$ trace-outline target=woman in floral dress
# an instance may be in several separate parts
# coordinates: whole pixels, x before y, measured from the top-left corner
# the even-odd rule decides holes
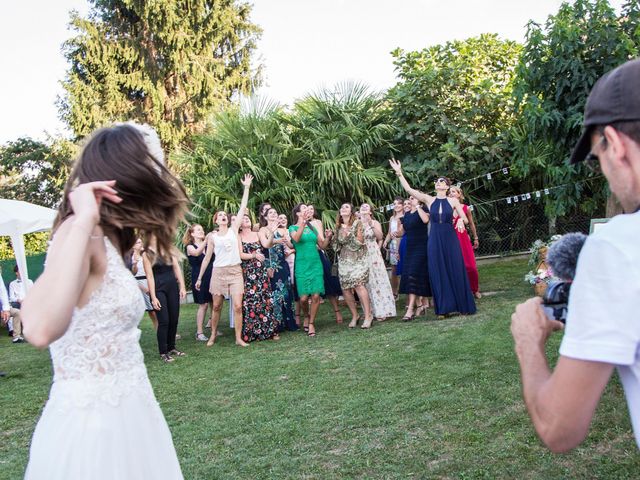
[[[396,309],[394,297],[386,267],[380,249],[380,245],[383,235],[382,228],[379,222],[372,218],[372,207],[367,203],[363,203],[360,208],[360,216],[364,229],[364,239],[367,249],[367,256],[369,267],[369,280],[366,286],[369,294],[373,315],[378,321],[382,321],[387,318],[396,316]]]
[[[268,223],[260,229],[259,234],[260,240],[265,241],[268,236],[273,235],[273,246],[268,249],[268,257],[266,262],[270,276],[270,280],[273,299],[274,314],[279,324],[280,331],[286,329],[292,331],[298,330],[294,316],[293,304],[294,300],[289,267],[285,257],[285,248],[293,248],[287,231],[282,232],[278,227],[279,220],[277,211],[273,208],[269,208],[265,217]]]
[[[246,342],[269,339],[279,340],[278,330],[279,323],[274,313],[272,292],[263,250],[272,246],[273,239],[272,235],[265,236],[265,242],[261,242],[258,233],[252,230],[252,223],[248,215],[244,215],[240,236],[242,247],[241,256],[244,280],[243,317],[242,339]]]
[[[356,219],[352,204],[344,203],[340,209],[336,224],[336,233],[332,235],[332,245],[338,259],[338,272],[343,295],[352,314],[352,318],[348,328],[353,328],[357,325],[359,318],[354,296],[354,290],[357,294],[364,309],[365,318],[362,328],[370,328],[373,319],[369,295],[366,287],[369,277],[369,264],[367,258],[367,249],[364,242],[364,230],[361,221]]]

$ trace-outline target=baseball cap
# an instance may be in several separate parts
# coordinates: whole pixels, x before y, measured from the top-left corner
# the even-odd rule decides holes
[[[605,125],[617,122],[640,120],[640,58],[627,62],[602,76],[596,83],[590,93],[586,103],[583,122],[584,130],[570,157],[569,163],[573,164],[583,161],[590,151],[591,147],[590,138],[592,127],[596,125]]]

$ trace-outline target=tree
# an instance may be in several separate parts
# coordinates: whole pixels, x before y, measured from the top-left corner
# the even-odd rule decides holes
[[[64,44],[64,51],[70,66],[63,84],[66,94],[59,102],[61,117],[80,138],[97,128],[113,121],[133,119],[153,125],[157,130],[166,148],[170,150],[192,133],[202,131],[208,115],[225,105],[234,94],[250,91],[259,80],[259,72],[252,72],[250,63],[260,29],[249,21],[250,5],[233,0],[163,0],[154,2],[141,0],[91,0],[92,9],[87,19],[72,12],[71,25],[78,34]]]
[[[48,144],[26,137],[10,142],[0,147],[0,197],[5,198],[26,201],[51,208],[56,208],[60,200],[63,188],[69,174],[76,148],[72,143],[61,139],[54,140]]]
[[[370,92],[366,87],[356,84],[344,84],[331,91],[323,91],[306,97],[295,104],[290,113],[274,103],[255,100],[242,108],[233,108],[216,115],[210,130],[194,140],[194,148],[186,150],[176,157],[178,165],[185,172],[183,178],[194,200],[194,215],[204,225],[211,226],[211,214],[218,209],[235,210],[240,199],[240,179],[244,173],[252,173],[255,177],[250,204],[252,212],[260,202],[268,201],[281,212],[286,213],[298,202],[313,202],[317,209],[322,212],[325,223],[332,225],[340,204],[345,201],[360,202],[365,201],[388,202],[395,182],[385,164],[390,150],[393,130],[386,120],[381,96]]]
[[[453,41],[414,52],[408,52],[398,49],[392,52],[399,81],[388,93],[390,112],[397,130],[398,154],[417,178],[415,184],[424,189],[434,175],[446,175],[462,180],[503,166],[509,151],[506,133],[515,120],[512,93],[512,85],[521,47],[516,42],[500,40],[495,34],[483,34],[478,37]]]
[[[342,202],[362,203],[366,201],[375,204],[387,204],[392,196],[396,182],[387,164],[391,150],[394,131],[384,107],[384,97],[370,91],[364,84],[344,83],[331,90],[325,90],[307,96],[295,104],[293,113],[288,119],[292,132],[293,143],[300,153],[300,160],[295,166],[295,175],[306,179],[305,191],[307,199],[323,212],[325,223],[332,224]]]
[[[636,1],[627,2],[619,17],[606,0],[576,0],[574,3],[563,3],[557,14],[549,17],[544,26],[531,22],[528,26],[525,47],[517,69],[517,79],[514,91],[520,122],[512,129],[512,138],[515,172],[526,183],[536,187],[567,184],[565,188],[555,190],[554,195],[547,197],[545,208],[553,226],[554,218],[579,207],[590,213],[601,209],[608,191],[602,177],[585,182],[587,174],[582,166],[574,167],[568,165],[567,160],[581,132],[584,107],[589,92],[598,78],[611,69],[638,55],[640,51],[640,11]]]
[[[264,100],[254,99],[245,103],[242,108],[235,106],[215,115],[208,131],[195,137],[192,147],[184,147],[175,157],[177,165],[182,171],[182,178],[192,199],[194,219],[207,227],[212,227],[212,216],[215,210],[223,210],[233,213],[238,208],[242,191],[240,181],[245,173],[251,173],[255,176],[249,206],[250,212],[262,201],[268,201],[285,213],[291,208],[292,198],[302,198],[304,194],[302,181],[294,176],[292,168],[296,158],[296,152],[282,119],[285,114],[278,104]]]

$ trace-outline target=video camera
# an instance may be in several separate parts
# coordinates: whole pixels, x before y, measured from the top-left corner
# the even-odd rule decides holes
[[[564,235],[550,246],[547,256],[547,262],[553,274],[558,280],[550,282],[543,297],[543,308],[548,318],[565,323],[568,310],[568,303],[571,285],[575,275],[578,258],[587,236],[581,233],[570,233]]]

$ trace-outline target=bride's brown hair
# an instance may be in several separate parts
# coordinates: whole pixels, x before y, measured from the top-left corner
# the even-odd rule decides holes
[[[144,249],[148,251],[150,239],[155,238],[156,252],[167,261],[171,257],[178,224],[183,221],[187,209],[188,197],[182,184],[164,165],[161,160],[152,155],[143,135],[139,129],[129,124],[120,124],[98,130],[91,135],[73,169],[66,184],[63,197],[53,229],[53,234],[61,223],[73,213],[68,197],[71,190],[80,184],[96,181],[116,180],[115,189],[122,200],[119,204],[101,201],[99,224],[105,232],[116,237],[120,251],[125,252],[133,246],[138,236],[143,239]]]

